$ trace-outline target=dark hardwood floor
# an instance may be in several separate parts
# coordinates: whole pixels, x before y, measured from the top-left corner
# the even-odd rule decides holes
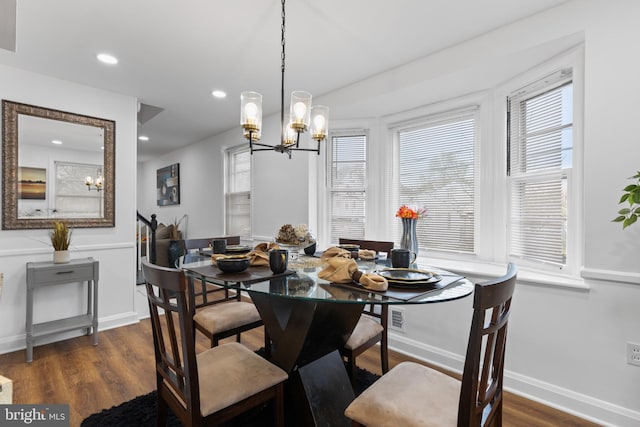
[[[25,363],[25,350],[0,355],[0,374],[13,380],[14,393],[13,397],[14,403],[41,404],[70,404],[70,426],[79,426],[82,420],[91,414],[129,400],[139,395],[145,394],[155,389],[154,358],[150,321],[146,319],[137,324],[101,332],[99,336],[100,342],[98,346],[92,346],[90,337],[86,336],[35,347],[33,363]],[[504,399],[504,425],[517,427],[554,426],[597,426],[592,423],[507,392]],[[380,375],[379,355],[378,348],[374,347],[358,358],[358,365]],[[263,340],[262,329],[243,333],[243,343],[254,350],[262,346]],[[390,350],[390,367],[404,360],[411,360],[406,356]],[[207,343],[202,335],[198,334],[198,350],[205,350]]]

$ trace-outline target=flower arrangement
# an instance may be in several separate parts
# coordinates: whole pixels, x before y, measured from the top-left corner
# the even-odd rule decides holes
[[[72,232],[70,228],[67,225],[67,224],[61,221],[54,221],[53,225],[53,229],[50,233],[51,244],[55,251],[59,251],[68,250],[70,244],[70,240]]]
[[[394,216],[404,219],[418,219],[424,217],[426,210],[425,208],[411,208],[406,205],[402,205],[398,210]]]

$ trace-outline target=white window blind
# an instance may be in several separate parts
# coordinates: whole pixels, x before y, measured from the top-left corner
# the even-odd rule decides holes
[[[510,256],[531,261],[547,263],[563,268],[567,259],[567,237],[568,201],[571,177],[573,145],[573,88],[570,70],[563,70],[516,92],[508,100],[509,119],[508,168],[510,187]]]
[[[476,114],[474,110],[441,115],[425,124],[409,129],[399,130],[397,135],[399,149],[398,206],[405,204],[411,207],[426,207],[426,217],[417,221],[417,232],[419,244],[421,248],[470,253],[474,253],[475,205],[475,178],[474,155],[476,140]],[[396,220],[396,242],[400,241],[401,228]]]
[[[251,155],[249,149],[244,147],[241,149],[231,149],[227,150],[227,188],[225,210],[226,208],[226,235],[232,235],[251,236]]]
[[[89,191],[85,183],[86,177],[89,176],[95,178],[99,176],[103,176],[103,167],[99,165],[84,164],[55,161],[55,216],[62,218],[71,218],[82,217],[99,218],[104,216],[104,204],[103,191]]]
[[[330,240],[331,244],[337,243],[340,237],[363,239],[365,235],[365,212],[366,162],[367,136],[363,131],[359,133],[333,133],[331,139],[328,182],[330,197],[329,219],[330,223]]]

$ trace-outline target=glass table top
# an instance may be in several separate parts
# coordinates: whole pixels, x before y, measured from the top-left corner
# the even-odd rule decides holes
[[[471,294],[474,286],[468,279],[451,272],[427,266],[413,265],[412,268],[436,274],[440,280],[428,283],[408,283],[399,281],[391,284],[386,292],[371,291],[354,282],[350,284],[335,284],[319,278],[318,273],[326,266],[319,257],[301,255],[296,259],[290,260],[286,274],[274,275],[267,266],[253,267],[241,273],[223,273],[213,264],[210,256],[194,254],[187,254],[178,260],[178,267],[184,270],[188,276],[226,287],[254,293],[268,294],[276,297],[317,301],[329,301],[337,303],[365,304],[369,303],[384,304],[421,304],[448,301],[462,298]],[[387,260],[377,261],[368,261],[358,260],[358,269],[365,273],[380,271],[389,267]]]

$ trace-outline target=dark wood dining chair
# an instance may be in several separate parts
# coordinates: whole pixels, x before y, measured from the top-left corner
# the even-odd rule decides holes
[[[346,360],[348,367],[349,375],[352,383],[354,383],[357,369],[356,362],[356,357],[374,345],[380,342],[380,349],[381,369],[383,374],[388,372],[388,305],[379,305],[371,304],[364,307],[362,315],[347,342],[341,350],[341,354]],[[339,238],[339,244],[355,244],[359,245],[361,249],[373,250],[377,253],[384,252],[389,257],[394,245],[394,242]]]
[[[186,239],[184,242],[185,248],[187,252],[195,250],[201,250],[210,248],[210,242],[215,239],[225,239],[228,245],[240,245],[240,236],[225,236],[223,237],[199,238],[190,239]]]
[[[161,267],[143,260],[142,264],[151,316],[156,364],[157,394],[157,426],[165,425],[169,407],[185,426],[219,425],[250,409],[272,401],[274,423],[278,426],[284,425],[283,394],[283,382],[289,377],[284,371],[256,354],[241,344],[234,342],[227,343],[196,354],[193,327],[194,307],[189,305],[188,286],[184,273],[179,270]]]
[[[231,291],[227,288],[208,283],[204,280],[199,280],[188,276],[190,297],[196,309],[194,320],[194,327],[209,339],[212,347],[217,346],[220,340],[236,335],[236,342],[241,343],[241,333],[264,325],[261,318],[252,302],[244,301],[240,292]],[[188,250],[209,248],[210,241],[217,238],[211,238],[193,239],[185,240],[185,246]],[[218,237],[227,240],[228,245],[240,244],[240,236]],[[270,341],[265,330],[265,355],[270,358]]]
[[[510,263],[504,276],[494,280],[476,284],[474,288],[473,314],[463,373],[462,381],[423,365],[411,362],[401,362],[366,390],[347,407],[345,415],[353,420],[353,426],[379,427],[384,426],[469,426],[502,426],[502,400],[503,376],[507,327],[516,280],[517,267]]]
[[[197,304],[203,306],[208,305],[208,298],[211,296],[219,296],[219,292],[224,293],[224,300],[235,299],[240,300],[240,295],[238,295],[234,292],[230,292],[227,288],[210,284],[200,281],[198,281],[196,289],[194,291]],[[198,238],[184,240],[184,246],[187,253],[196,252],[210,248],[210,242],[215,239],[224,239],[227,241],[227,245],[238,245],[240,242],[240,236],[226,236],[224,237]]]
[[[343,238],[339,238],[339,244],[355,244],[360,246],[360,249],[364,249],[373,250],[377,253],[386,253],[389,260],[391,256],[391,251],[394,246],[394,242],[384,241],[365,240],[357,239]]]

